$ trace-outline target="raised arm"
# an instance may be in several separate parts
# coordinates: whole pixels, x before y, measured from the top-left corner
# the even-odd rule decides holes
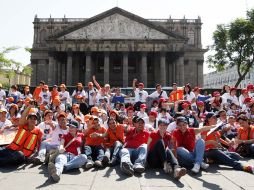
[[[134,92],[136,89],[136,85],[137,79],[133,79],[133,83],[132,85]]]
[[[92,78],[93,78],[93,81],[97,89],[100,90],[101,88],[101,87],[97,81],[96,82],[96,78],[94,74]]]

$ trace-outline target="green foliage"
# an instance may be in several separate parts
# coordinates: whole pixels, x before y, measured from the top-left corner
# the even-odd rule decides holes
[[[254,10],[252,10],[247,12],[247,19],[238,18],[232,22],[228,25],[222,24],[223,25],[218,25],[216,30],[213,34],[213,38],[214,42],[210,49],[215,54],[209,55],[207,59],[210,68],[214,68],[219,71],[220,71],[226,68],[236,66],[239,78],[235,86],[238,86],[239,84],[250,70],[253,65],[254,61]]]
[[[8,77],[9,81],[9,85],[10,83],[10,79],[14,77],[17,71],[21,71],[25,74],[31,75],[32,71],[32,68],[28,66],[23,66],[23,64],[19,62],[12,59],[8,59],[7,56],[7,54],[20,48],[16,46],[11,47],[5,48],[5,47],[0,50],[0,73],[4,74],[7,79]],[[27,52],[31,53],[31,48],[26,47],[24,48]]]

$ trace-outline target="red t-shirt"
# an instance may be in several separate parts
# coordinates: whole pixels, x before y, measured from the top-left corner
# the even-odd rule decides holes
[[[106,129],[103,127],[98,128],[100,129],[95,129],[93,128],[89,129],[89,130],[86,135],[86,138],[85,145],[92,146],[98,146],[103,144],[104,140],[105,139],[101,137],[97,137],[93,138],[90,136],[91,134],[96,132],[97,133],[102,134],[106,133]]]
[[[143,144],[147,144],[147,143],[150,133],[144,129],[144,130],[137,133],[136,130],[136,128],[130,128],[126,136],[125,143],[126,141],[125,148],[132,148],[136,149],[137,148]]]
[[[195,144],[195,133],[194,128],[187,128],[186,132],[184,133],[183,133],[178,129],[177,129],[173,132],[173,136],[176,142],[176,148],[179,147],[183,147],[190,151],[191,152],[195,151],[194,150]]]
[[[161,135],[160,134],[159,130],[156,131],[152,132],[151,131],[150,137],[152,140],[149,146],[149,150],[152,150],[154,146],[158,140],[162,139]],[[170,133],[166,131],[166,133],[164,135],[163,139],[165,147],[168,147],[170,142],[171,136],[171,134]]]
[[[74,137],[69,133],[64,135],[62,137],[65,141],[64,146],[65,146],[74,138],[76,139],[66,148],[65,148],[67,153],[68,152],[69,152],[75,155],[77,155],[81,153],[77,150],[80,149],[83,143],[84,134],[82,133],[77,133],[77,135],[78,136]]]

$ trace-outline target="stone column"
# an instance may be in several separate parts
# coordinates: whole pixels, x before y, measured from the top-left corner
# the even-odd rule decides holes
[[[184,84],[184,57],[181,55],[178,60],[179,68],[179,83],[182,87]]]
[[[109,52],[104,52],[104,84],[109,84]]]
[[[62,72],[61,69],[62,65],[63,64],[59,61],[57,61],[57,82],[59,86],[62,82],[62,74],[61,76]]]
[[[197,84],[199,87],[203,87],[203,62],[205,61],[201,60],[197,60],[199,61],[196,61],[197,65],[197,77],[198,75],[197,80]]]
[[[73,55],[71,51],[70,50],[67,54],[67,58],[66,73],[66,85],[68,86],[72,86],[73,84],[72,85],[73,79],[72,75],[73,73]]]
[[[86,86],[88,82],[91,81],[91,52],[86,52],[86,61],[85,76],[85,84]]]
[[[128,52],[124,52],[123,55],[123,87],[128,87]]]
[[[177,83],[181,86],[185,85],[184,84],[184,58],[183,54],[180,54],[178,58],[176,68],[177,66],[177,79],[178,79]]]
[[[176,60],[174,60],[172,64],[172,73],[171,71],[172,75],[172,83],[173,83],[177,82],[176,75],[177,72],[176,67]]]
[[[160,83],[162,87],[166,86],[166,65],[165,52],[161,52],[160,57]]]
[[[49,58],[48,69],[48,85],[50,86],[54,85],[55,81],[54,82],[55,75],[54,77],[55,73],[54,71],[56,70],[54,69],[56,62],[55,64],[55,60],[52,54],[49,54]]]
[[[142,52],[141,67],[141,82],[143,82],[145,87],[147,87],[147,52]]]
[[[61,83],[67,84],[66,83],[66,63],[62,63],[61,66],[61,80],[62,78]]]

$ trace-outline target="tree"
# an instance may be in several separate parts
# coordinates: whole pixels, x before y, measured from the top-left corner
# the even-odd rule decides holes
[[[254,62],[254,9],[247,11],[247,19],[238,18],[232,22],[228,25],[222,24],[217,26],[217,28],[213,35],[214,44],[211,46],[211,50],[214,54],[210,55],[207,60],[210,68],[214,68],[218,71],[220,71],[230,67],[236,66],[238,75],[238,80],[235,84],[236,88],[245,77],[252,67]]]
[[[22,73],[31,75],[32,69],[32,68],[28,66],[23,66],[22,63],[16,61],[12,59],[6,58],[7,54],[18,49],[19,49],[19,47],[13,46],[14,47],[2,48],[2,50],[0,52],[0,73],[3,74],[8,78],[9,84],[10,86],[10,81],[16,74],[16,72],[18,72],[22,71]],[[26,47],[24,48],[26,52],[31,52],[31,48]]]

